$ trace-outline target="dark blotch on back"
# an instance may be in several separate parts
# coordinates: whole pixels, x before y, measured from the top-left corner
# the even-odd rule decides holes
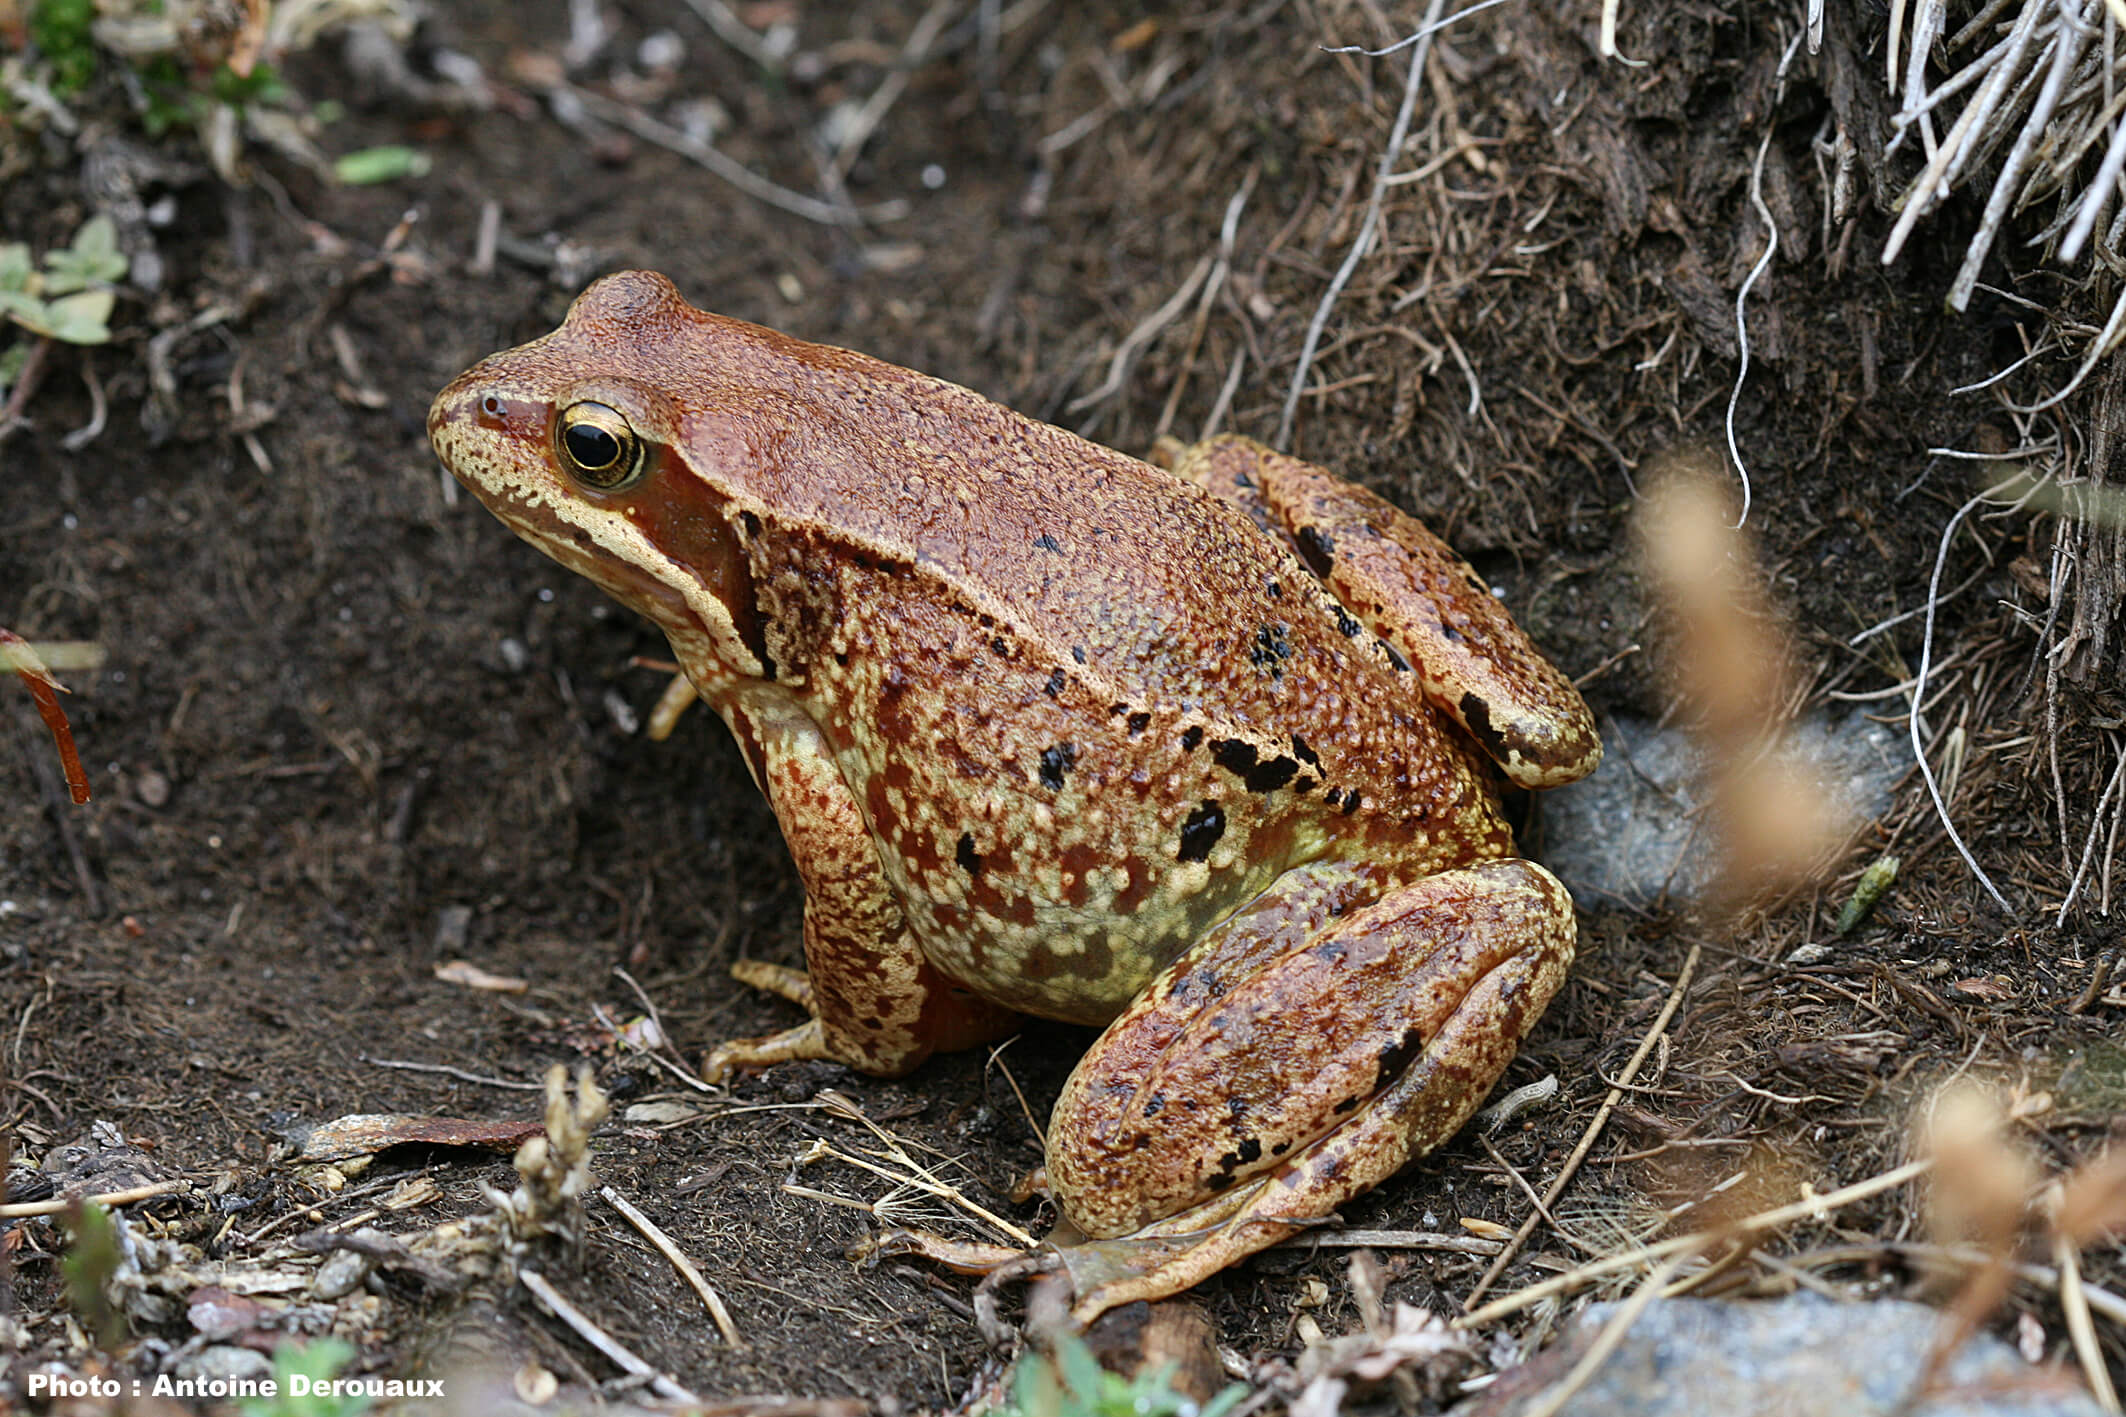
[[[1051,536],[1045,533],[1036,538],[1033,544],[1036,548],[1051,552],[1060,552],[1062,548],[1058,542]]]
[[[1460,715],[1469,731],[1495,759],[1503,759],[1506,753],[1504,738],[1492,724],[1487,703],[1472,692],[1464,692],[1458,706]]]
[[[1251,664],[1258,668],[1267,668],[1274,677],[1282,679],[1284,661],[1295,653],[1288,640],[1288,626],[1279,623],[1259,626],[1249,655]]]
[[[1295,535],[1295,541],[1302,558],[1317,577],[1326,580],[1331,573],[1335,549],[1332,537],[1317,526],[1300,526]]]
[[[1180,741],[1184,751],[1194,751],[1203,739],[1204,731],[1200,725],[1193,725],[1183,731]]]
[[[1075,763],[1077,749],[1074,743],[1065,742],[1051,746],[1041,753],[1038,777],[1042,785],[1053,791],[1060,791],[1064,784],[1064,779]]]
[[[1067,681],[1067,676],[1064,670],[1057,668],[1052,673],[1044,688],[1044,692],[1051,697],[1058,697]]]
[[[973,839],[970,833],[963,833],[958,840],[955,856],[958,864],[971,876],[978,876],[983,868],[984,858],[975,851]]]
[[[1399,1040],[1381,1051],[1375,1086],[1376,1092],[1384,1089],[1400,1077],[1423,1052],[1425,1042],[1416,1028],[1405,1031]]]
[[[1152,715],[1146,712],[1136,712],[1128,715],[1126,722],[1128,732],[1133,737],[1142,733],[1148,726]]]
[[[1292,750],[1296,756],[1316,769],[1321,769],[1321,760],[1304,738],[1294,733],[1291,737]]]
[[[1191,813],[1182,826],[1177,859],[1184,863],[1206,860],[1209,853],[1221,837],[1225,827],[1225,818],[1221,806],[1215,801],[1204,801]]]
[[[1228,739],[1212,743],[1213,758],[1219,765],[1241,779],[1248,790],[1258,793],[1266,793],[1285,786],[1298,773],[1298,764],[1293,758],[1281,756],[1260,761],[1254,746],[1242,740]]]

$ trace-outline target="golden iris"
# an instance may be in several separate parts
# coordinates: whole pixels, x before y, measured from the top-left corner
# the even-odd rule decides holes
[[[621,413],[607,405],[587,401],[574,404],[562,412],[557,424],[556,441],[560,456],[570,475],[587,487],[609,492],[631,480],[640,470],[642,462],[642,443]]]

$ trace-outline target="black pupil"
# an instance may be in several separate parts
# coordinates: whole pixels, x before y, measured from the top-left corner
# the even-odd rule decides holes
[[[617,438],[608,430],[593,423],[578,423],[565,430],[563,437],[568,452],[578,465],[586,470],[599,471],[610,469],[621,458],[621,446]]]

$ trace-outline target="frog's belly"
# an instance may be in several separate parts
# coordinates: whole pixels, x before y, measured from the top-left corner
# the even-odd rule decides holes
[[[1226,803],[1215,842],[1199,852],[1176,848],[1184,825],[1206,797],[1188,793],[1170,810],[1148,809],[1141,799],[1111,792],[1057,802],[999,788],[995,779],[974,786],[888,771],[871,778],[860,791],[884,871],[927,958],[944,973],[992,1001],[1035,1016],[1102,1025],[1122,1011],[1164,966],[1288,869],[1334,850],[1306,804]]]
[[[1032,1015],[1091,1025],[1104,1024],[1120,1013],[1157,973],[1239,904],[1258,893],[1273,875],[1268,871],[1231,872],[1200,882],[1179,871],[1160,873],[1166,878],[1141,884],[1133,879],[1145,867],[1089,867],[1081,874],[1066,870],[990,871],[985,861],[982,877],[957,890],[946,881],[931,894],[903,888],[903,906],[929,960],[946,974],[993,1001]],[[1124,909],[1134,891],[1145,899]]]

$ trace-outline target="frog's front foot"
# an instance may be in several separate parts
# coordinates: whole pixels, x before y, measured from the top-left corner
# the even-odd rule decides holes
[[[809,1015],[806,1022],[774,1034],[725,1042],[705,1055],[699,1071],[704,1082],[720,1084],[740,1069],[759,1069],[791,1061],[828,1060],[879,1076],[902,1076],[938,1048],[961,1049],[1006,1035],[1016,1024],[1016,1016],[949,984],[911,954],[905,960],[909,972],[901,993],[905,1016],[899,1028],[888,1029],[889,1010],[881,999],[868,1011],[853,1003],[846,990],[820,986],[815,973],[747,958],[732,963],[731,974],[737,982],[792,1002]],[[822,947],[808,906],[808,955],[832,961],[837,957]]]
[[[732,1040],[718,1046],[706,1055],[699,1070],[702,1080],[713,1085],[724,1081],[740,1068],[764,1068],[782,1062],[830,1058],[832,1054],[819,1018],[816,997],[809,975],[804,971],[751,959],[739,959],[731,965],[731,976],[740,983],[780,997],[805,1010],[811,1016],[805,1024],[760,1038]]]
[[[1067,1082],[1050,1127],[1048,1173],[1060,1208],[1086,1240],[1061,1250],[1077,1291],[1074,1314],[1084,1321],[1117,1304],[1172,1294],[1310,1224],[1451,1136],[1482,1101],[1563,979],[1577,935],[1569,894],[1547,871],[1527,861],[1506,858],[1425,877],[1351,908],[1352,879],[1333,866],[1296,871],[1177,960],[1098,1041]]]

